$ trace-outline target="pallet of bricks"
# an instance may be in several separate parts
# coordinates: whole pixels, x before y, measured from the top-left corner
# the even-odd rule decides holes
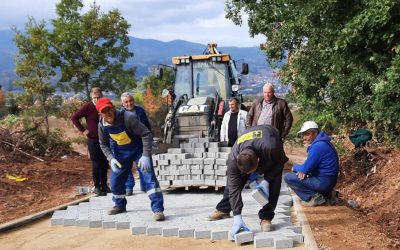
[[[169,148],[168,153],[152,155],[155,173],[162,187],[177,186],[183,186],[187,187],[192,186],[214,186],[218,191],[218,187],[226,186],[227,178],[227,162],[231,149],[230,147],[222,147],[219,142],[213,142],[211,138],[190,138],[188,143],[181,143],[179,148]]]

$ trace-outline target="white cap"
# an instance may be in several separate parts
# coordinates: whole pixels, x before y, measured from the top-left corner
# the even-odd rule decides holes
[[[298,131],[298,135],[300,133],[302,133],[310,129],[318,129],[318,127],[317,123],[316,123],[313,121],[307,121],[305,122],[304,122],[299,132]]]

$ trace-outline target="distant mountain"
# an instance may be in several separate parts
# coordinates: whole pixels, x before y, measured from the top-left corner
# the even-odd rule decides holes
[[[174,56],[191,55],[202,54],[206,48],[206,44],[188,42],[183,40],[175,40],[168,42],[164,42],[152,39],[143,39],[130,37],[131,44],[129,46],[130,51],[134,52],[134,57],[129,60],[126,65],[128,68],[133,66],[137,68],[137,78],[140,79],[144,76],[149,74],[149,69],[160,64],[164,64],[171,65],[171,58]],[[18,49],[13,42],[14,32],[10,30],[0,30],[0,84],[7,90],[13,89],[12,82],[16,77],[14,70],[14,64],[13,59]],[[235,60],[244,59],[249,65],[251,74],[265,74],[271,71],[267,65],[265,55],[256,47],[218,47],[218,50],[223,53],[229,53]]]

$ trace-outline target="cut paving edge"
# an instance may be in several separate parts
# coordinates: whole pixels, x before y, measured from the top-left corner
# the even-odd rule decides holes
[[[90,200],[91,197],[94,197],[94,194],[87,194],[89,195],[85,197],[74,201],[57,206],[49,209],[32,214],[24,217],[20,218],[1,224],[0,225],[0,232],[4,232],[23,225],[27,224],[44,217],[50,215],[56,211],[58,210],[67,208],[69,206],[78,204],[82,202],[86,202]]]
[[[302,228],[302,233],[304,237],[304,242],[306,249],[313,250],[317,250],[319,249],[313,234],[307,218],[305,214],[303,212],[302,206],[299,197],[291,190],[289,191],[291,192],[293,199],[293,205],[296,212],[297,218]]]
[[[245,222],[252,231],[239,233],[233,239],[228,235],[233,222],[232,218],[215,221],[208,221],[207,217],[214,210],[216,205],[222,199],[222,194],[207,190],[199,190],[195,193],[172,191],[164,191],[164,201],[166,220],[159,222],[153,220],[149,199],[145,193],[135,190],[133,196],[127,197],[127,212],[115,215],[106,214],[114,206],[111,193],[107,196],[92,197],[88,202],[83,202],[77,205],[68,206],[66,210],[54,211],[50,221],[52,225],[72,226],[107,229],[111,228],[120,229],[130,229],[133,235],[157,235],[165,237],[170,237],[221,240],[230,240],[239,245],[245,243],[253,242],[255,248],[267,247],[286,248],[302,245],[304,241],[304,237],[302,233],[302,226],[293,224],[291,220],[291,208],[293,200],[285,182],[283,182],[273,222],[273,232],[262,232],[259,223],[258,212],[261,207],[251,195],[251,189],[244,189],[242,195],[244,205],[242,215]]]

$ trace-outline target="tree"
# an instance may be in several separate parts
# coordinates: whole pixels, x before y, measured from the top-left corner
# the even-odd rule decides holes
[[[46,105],[46,100],[53,94],[55,90],[51,83],[51,78],[57,74],[51,66],[53,59],[53,54],[49,52],[49,46],[47,38],[48,34],[44,22],[38,23],[31,17],[26,25],[25,34],[15,29],[16,35],[14,40],[18,50],[16,57],[16,72],[21,78],[15,82],[26,90],[23,96],[24,99],[33,100],[38,100],[43,112],[44,119],[46,123],[46,137],[49,133],[48,112],[48,108]]]
[[[86,13],[82,13],[83,4],[81,0],[61,0],[56,6],[57,18],[51,21],[54,29],[50,35],[50,39],[53,52],[57,54],[59,59],[54,62],[54,66],[60,67],[62,76],[57,85],[64,90],[72,89],[76,92],[84,91],[90,100],[90,87],[97,86],[105,90],[109,90],[119,94],[136,87],[135,74],[135,68],[124,69],[124,63],[134,54],[128,51],[129,40],[128,31],[130,26],[117,9],[113,9],[106,14],[100,11],[100,6],[93,3],[90,8]]]
[[[345,126],[360,126],[370,124],[387,135],[391,134],[399,139],[400,123],[400,90],[397,86],[400,79],[399,60],[400,45],[398,43],[400,39],[400,2],[395,0],[375,0],[365,1],[359,0],[347,1],[343,0],[323,1],[312,1],[232,0],[226,2],[227,16],[237,24],[242,24],[242,13],[247,13],[249,17],[248,22],[251,35],[262,34],[267,38],[263,47],[270,62],[275,62],[283,59],[287,60],[280,74],[282,82],[292,86],[292,93],[300,104],[310,110],[328,117],[334,117]]]
[[[150,75],[146,76],[143,80],[142,84],[141,84],[144,89],[147,89],[150,85],[150,89],[153,95],[157,97],[161,96],[162,90],[164,89],[168,89],[172,88],[172,84],[174,77],[174,71],[173,69],[169,67],[163,66],[163,75],[162,79],[158,79],[155,74],[155,68],[151,70]]]

